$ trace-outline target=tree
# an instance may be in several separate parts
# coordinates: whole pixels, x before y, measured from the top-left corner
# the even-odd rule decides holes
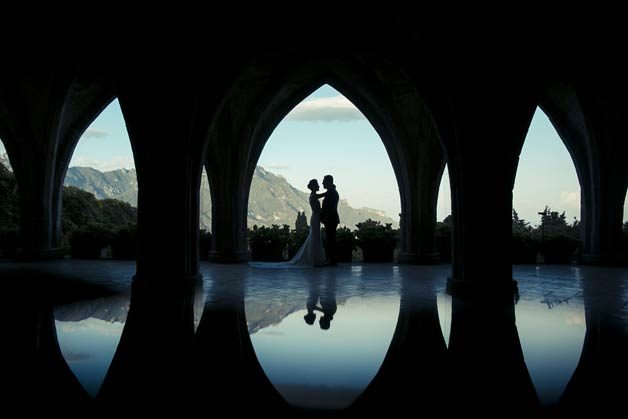
[[[512,211],[512,241],[511,246],[512,258],[512,262],[516,264],[527,263],[534,263],[536,260],[536,255],[538,247],[538,243],[533,233],[534,231],[527,221],[520,218],[517,212],[514,208]]]
[[[19,227],[19,218],[20,214],[17,184],[13,173],[0,162],[0,230],[7,231],[17,230]]]
[[[581,246],[580,237],[580,228],[579,223],[575,218],[572,225],[567,224],[565,212],[559,213],[546,206],[544,210],[540,212],[542,219],[542,224],[534,231],[537,235],[541,234],[541,249],[545,257],[545,263],[571,263],[574,257],[577,257]]]
[[[514,208],[512,211],[512,231],[513,235],[521,235],[530,234],[532,230],[528,222],[523,219],[519,218],[518,212]]]

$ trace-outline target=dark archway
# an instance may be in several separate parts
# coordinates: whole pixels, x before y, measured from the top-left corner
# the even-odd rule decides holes
[[[557,83],[550,86],[541,97],[539,105],[547,115],[566,146],[573,160],[581,187],[581,214],[583,247],[582,252],[582,262],[594,264],[614,264],[621,263],[622,257],[618,251],[621,238],[622,204],[628,181],[625,165],[617,157],[623,153],[624,143],[616,131],[619,121],[622,120],[621,107],[606,103],[596,103],[601,92],[577,84]]]
[[[17,249],[19,245],[20,219],[19,191],[8,153],[1,139],[0,140],[0,257],[15,257]]]
[[[0,106],[0,132],[7,145],[20,192],[21,222],[21,248],[18,254],[24,258],[42,258],[57,257],[61,255],[61,205],[62,185],[72,152],[80,136],[91,122],[113,98],[113,90],[110,82],[93,75],[71,77],[56,74],[38,73],[3,78],[1,88],[3,100]]]
[[[580,186],[573,160],[554,127],[541,109],[537,108],[532,120],[518,160],[517,173],[513,190],[513,237],[512,260],[514,264],[527,263],[561,263],[570,264],[579,252],[580,244]]]
[[[409,262],[425,262],[437,260],[434,249],[435,208],[440,175],[444,166],[444,160],[438,135],[430,114],[412,82],[399,69],[386,63],[368,63],[383,67],[379,73],[358,60],[308,59],[302,57],[278,58],[273,59],[250,68],[241,75],[209,133],[209,149],[227,147],[230,158],[218,160],[211,152],[207,156],[212,195],[219,201],[213,207],[213,218],[222,220],[221,226],[214,229],[212,259],[216,261],[240,261],[246,259],[246,214],[251,180],[260,154],[271,133],[288,112],[321,85],[329,84],[356,105],[375,129],[382,140],[392,164],[399,185],[402,208],[401,258]]]
[[[323,192],[322,180],[325,174],[333,175],[341,197],[338,209],[340,220],[340,228],[356,229],[356,225],[369,218],[383,224],[390,223],[394,229],[398,228],[401,209],[397,181],[383,144],[377,133],[357,107],[331,86],[323,85],[291,110],[276,128],[266,143],[252,179],[247,216],[249,229],[255,226],[287,225],[294,229],[298,210],[303,210],[306,216],[304,220],[308,225],[311,214],[306,185],[310,179],[317,179]],[[305,229],[305,235],[293,232],[291,234],[289,258],[295,253],[307,234]],[[342,256],[342,262],[351,261],[351,253]],[[388,257],[392,258],[393,253],[391,248]]]
[[[101,257],[120,259],[135,259],[137,255],[137,205],[138,185],[133,154],[118,101],[114,99],[94,120],[81,135],[79,140],[75,143],[64,179],[64,188],[62,222],[62,234],[66,245],[70,247],[72,257],[96,259]]]

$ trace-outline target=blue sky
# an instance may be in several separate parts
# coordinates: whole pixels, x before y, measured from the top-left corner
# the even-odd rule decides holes
[[[290,112],[271,135],[258,163],[270,171],[283,176],[296,187],[305,191],[309,179],[317,178],[320,182],[325,174],[333,174],[341,197],[347,199],[352,207],[367,207],[385,210],[389,216],[398,219],[400,201],[398,189],[390,161],[378,135],[360,111],[334,89],[327,84],[316,91]],[[538,225],[538,213],[547,205],[556,210],[565,211],[568,219],[580,218],[580,190],[574,166],[566,149],[545,114],[538,108],[529,130],[520,159],[513,196],[513,205],[522,218]],[[134,167],[131,149],[118,101],[114,100],[90,126],[77,146],[69,166],[89,166],[103,171]],[[440,187],[437,216],[440,221],[451,212],[449,180],[446,173]],[[624,219],[628,219],[628,205],[624,204]],[[1,143],[0,152],[5,153]]]

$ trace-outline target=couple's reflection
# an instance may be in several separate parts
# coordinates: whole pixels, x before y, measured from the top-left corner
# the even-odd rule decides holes
[[[320,329],[329,330],[332,321],[337,310],[336,293],[336,281],[335,274],[329,273],[330,274],[316,275],[309,280],[309,293],[306,302],[307,313],[304,317],[306,324],[313,325],[316,319],[316,315],[315,311],[321,312],[322,314],[319,320]]]

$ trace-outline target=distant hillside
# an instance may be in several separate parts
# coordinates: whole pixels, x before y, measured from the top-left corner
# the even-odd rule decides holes
[[[309,194],[299,190],[290,184],[282,177],[265,170],[262,166],[257,166],[254,175],[249,200],[248,225],[259,224],[257,225],[287,224],[293,227],[298,211],[305,210],[308,220],[310,216],[309,203]],[[361,222],[369,218],[386,223],[392,223],[394,228],[398,228],[397,222],[386,216],[384,211],[367,208],[356,209],[349,206],[347,200],[341,199],[338,209],[341,223],[354,229],[356,223]],[[342,191],[340,187],[338,191],[342,199]]]
[[[308,200],[308,193],[299,190],[288,183],[286,179],[267,171],[258,165],[254,174],[249,200],[248,226],[257,225],[287,224],[293,227],[298,211],[305,210],[308,220],[310,215]],[[74,186],[92,193],[99,199],[111,198],[137,205],[137,184],[135,170],[122,169],[108,172],[101,172],[95,169],[87,167],[72,167],[68,170],[64,185]],[[346,225],[353,229],[357,223],[369,218],[386,223],[392,223],[396,229],[398,224],[382,211],[368,208],[355,209],[349,206],[346,200],[341,199],[339,206],[339,213],[342,225]],[[200,222],[201,228],[209,229],[211,225],[211,200],[207,178],[203,175],[201,183],[201,189]],[[338,190],[342,198],[342,189]]]
[[[105,172],[101,172],[95,169],[88,167],[72,167],[68,169],[63,185],[70,186],[74,186],[95,195],[97,199],[104,199],[111,198],[121,200],[137,207],[137,189],[138,189],[135,170],[123,169]]]
[[[0,164],[4,165],[8,170],[12,172],[12,168],[9,161],[8,156],[6,153],[0,153]]]
[[[130,305],[130,297],[127,293],[64,305],[55,306],[54,315],[56,320],[64,322],[78,322],[90,318],[96,318],[111,323],[116,322],[125,323],[127,318]],[[289,315],[297,311],[305,309],[306,300],[303,296],[286,295],[278,300],[269,301],[256,299],[250,299],[246,301],[246,317],[249,334],[253,334],[267,327],[279,324]],[[203,294],[198,294],[194,306],[194,321],[196,327],[199,323],[204,305]],[[336,300],[339,307],[344,305],[349,297],[341,297]]]

